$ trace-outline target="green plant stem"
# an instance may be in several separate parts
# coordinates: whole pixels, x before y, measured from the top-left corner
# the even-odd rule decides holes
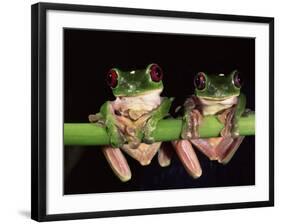
[[[109,144],[109,139],[107,133],[105,129],[99,125],[90,123],[64,123],[64,145],[104,145]],[[156,130],[153,135],[156,141],[168,141],[180,139],[181,128],[182,126],[182,121],[178,119],[167,119],[159,122]],[[213,137],[218,137],[223,127],[223,124],[219,122],[215,116],[208,116],[203,119],[201,126],[200,124],[199,131],[200,137],[204,138]],[[238,123],[239,127],[240,135],[242,136],[255,135],[255,116],[256,115],[252,114],[246,117],[241,117]]]

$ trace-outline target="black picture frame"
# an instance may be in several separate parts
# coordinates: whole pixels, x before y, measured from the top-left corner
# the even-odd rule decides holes
[[[32,161],[31,171],[32,175],[31,191],[32,195],[31,206],[31,218],[38,221],[47,221],[77,219],[107,217],[154,214],[214,210],[261,207],[274,206],[274,18],[249,16],[231,15],[174,11],[170,11],[130,8],[107,7],[83,5],[44,3],[32,4],[32,16],[31,20],[32,30],[31,36],[32,46],[31,52],[32,66],[32,112],[31,116],[32,124],[32,153],[31,157]],[[57,10],[83,12],[96,12],[116,14],[160,17],[188,18],[209,20],[226,21],[262,23],[269,25],[269,126],[269,193],[269,201],[263,201],[236,203],[214,204],[190,206],[185,206],[150,208],[145,208],[126,210],[121,210],[94,212],[55,214],[50,215],[46,213],[46,150],[46,129],[47,125],[46,116],[46,29],[46,14],[48,10]]]

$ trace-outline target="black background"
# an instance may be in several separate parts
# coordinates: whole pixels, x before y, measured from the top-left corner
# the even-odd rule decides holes
[[[105,75],[110,68],[115,67],[125,70],[144,69],[149,63],[156,63],[162,67],[164,74],[164,87],[163,96],[172,96],[176,97],[173,107],[182,103],[187,96],[193,93],[193,75],[200,71],[208,73],[228,73],[237,68],[241,73],[245,83],[242,90],[247,96],[247,107],[253,110],[255,109],[255,39],[226,37],[185,35],[175,34],[143,33],[92,30],[64,29],[64,123],[77,123],[88,122],[88,115],[99,111],[100,106],[107,100],[115,100],[105,81]],[[85,147],[73,146],[65,146],[64,153],[64,193],[68,194],[149,190],[224,186],[251,185],[255,184],[255,138],[247,136],[230,162],[225,166],[211,161],[196,150],[203,172],[202,176],[195,180],[187,174],[176,155],[175,154],[169,167],[163,168],[158,165],[157,155],[148,166],[142,166],[130,157],[126,156],[132,172],[132,179],[123,184],[112,172],[101,151],[99,146],[89,146]]]

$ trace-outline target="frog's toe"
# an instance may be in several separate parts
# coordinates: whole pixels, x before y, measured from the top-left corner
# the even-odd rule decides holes
[[[95,123],[101,120],[102,117],[100,113],[96,113],[98,114],[92,114],[88,115],[88,119],[90,123]]]
[[[150,129],[146,128],[144,131],[143,142],[147,144],[151,144],[155,142],[155,138],[153,136],[153,131],[151,131],[155,129]]]
[[[184,139],[188,140],[192,138],[192,133],[189,131],[185,131],[181,133],[181,138]]]
[[[239,129],[238,124],[234,124],[234,126],[231,131],[230,130],[229,136],[233,138],[238,138],[240,136],[240,132]]]
[[[158,161],[161,167],[166,167],[170,165],[173,154],[172,146],[171,148],[170,145],[168,145],[164,143],[159,149],[158,154]]]

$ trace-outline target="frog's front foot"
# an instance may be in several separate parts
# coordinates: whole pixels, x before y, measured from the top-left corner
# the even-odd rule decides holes
[[[147,144],[151,144],[155,142],[155,138],[152,136],[153,132],[151,131],[145,131],[144,133],[143,142]]]
[[[219,121],[224,124],[224,127],[220,134],[221,134],[222,137],[227,137],[238,138],[240,135],[238,123],[238,119],[239,118],[235,117],[235,110],[233,109],[228,109],[230,110],[226,110],[218,116]],[[245,117],[253,113],[254,112],[249,109],[247,109],[243,112],[242,116]]]
[[[181,138],[186,139],[200,138],[199,131],[199,125],[201,124],[202,118],[200,111],[194,109],[188,113],[185,114],[183,118],[183,124],[181,134]]]
[[[125,139],[122,134],[119,131],[115,130],[117,131],[113,131],[109,133],[109,138],[111,146],[117,148],[121,147],[124,143],[125,145]]]
[[[224,124],[224,127],[220,133],[221,136],[227,138],[229,137],[236,138],[239,136],[239,131],[237,118],[236,120],[234,116],[235,114],[235,110],[233,109],[229,109],[227,110],[226,110],[222,113],[218,115],[218,118],[220,122]]]
[[[158,122],[152,118],[148,120],[144,128],[144,131],[143,142],[147,144],[151,144],[155,142],[155,137],[154,139],[153,134],[156,128]]]
[[[237,138],[241,135],[240,134],[238,123],[238,119],[234,117],[233,119],[233,123],[232,128],[230,132],[230,134],[233,138]],[[249,115],[254,113],[255,112],[251,110],[247,108],[247,110],[246,108],[242,115],[242,117],[246,117],[249,116]]]
[[[224,124],[224,127],[220,133],[222,137],[227,137],[238,138],[240,135],[238,123],[238,119],[239,118],[235,117],[235,110],[233,109],[228,109],[230,110],[226,110],[222,113],[218,115],[218,118],[220,122]],[[254,112],[249,109],[247,109],[243,112],[242,117],[246,117]]]

